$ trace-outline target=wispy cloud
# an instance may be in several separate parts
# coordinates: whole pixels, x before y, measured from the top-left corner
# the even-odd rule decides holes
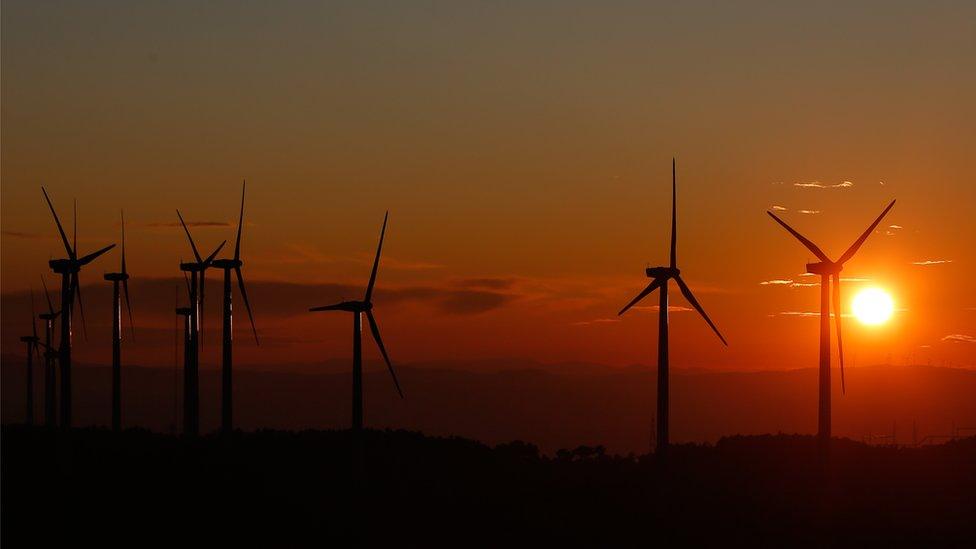
[[[783,311],[770,316],[776,316],[799,317],[805,318],[810,317],[819,317],[822,315],[818,312],[800,311]],[[842,313],[841,316],[843,318],[848,318],[853,316],[848,313]],[[831,318],[835,316],[835,313],[831,312],[830,315]]]
[[[892,229],[897,230],[902,229],[905,227],[895,224],[889,225],[889,228]]]
[[[787,211],[787,208],[783,206],[778,205],[774,205],[770,208],[774,211]]]
[[[841,277],[840,280],[844,282],[870,282],[873,280],[869,278],[857,277]]]
[[[206,228],[213,227],[230,227],[233,225],[229,222],[223,221],[186,221],[186,225],[189,227],[202,227]],[[159,228],[176,228],[183,227],[179,221],[174,222],[154,222],[146,224],[148,227]]]
[[[806,283],[802,282],[797,282],[791,279],[773,279],[760,282],[759,284],[763,286],[784,286],[792,288],[818,287],[820,284],[817,282]]]
[[[819,214],[822,212],[819,210],[810,210],[802,209],[797,211],[799,212],[797,213],[811,215]]]
[[[835,188],[849,188],[854,186],[853,182],[846,180],[836,184],[825,184],[819,181],[803,182],[792,183],[794,187],[805,188],[818,188],[822,189]]]
[[[8,230],[4,230],[0,232],[3,236],[14,238],[29,239],[37,239],[42,238],[45,236],[38,233],[33,233],[16,231]]]
[[[976,343],[976,337],[970,335],[962,334],[949,334],[940,339],[944,342],[948,341],[955,342],[972,343]]]
[[[668,305],[668,312],[689,312],[694,310],[694,309],[687,307],[682,306]],[[660,311],[660,305],[654,305],[652,306],[634,306],[633,309],[643,311]]]
[[[787,279],[775,279],[763,281],[758,284],[762,285],[789,285],[793,284],[793,280]]]
[[[938,259],[940,260],[924,260],[911,262],[912,265],[925,266],[937,265],[944,264],[952,263],[952,260],[944,260]]]
[[[577,326],[586,326],[600,324],[613,323],[620,322],[620,318],[598,318],[593,320],[585,321],[581,321],[572,323],[572,325]]]

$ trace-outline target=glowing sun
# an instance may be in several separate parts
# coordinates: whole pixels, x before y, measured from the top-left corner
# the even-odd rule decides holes
[[[869,325],[877,325],[882,324],[888,321],[892,315],[894,310],[894,302],[890,294],[879,288],[867,288],[856,294],[852,302],[852,309],[855,316],[861,323]]]

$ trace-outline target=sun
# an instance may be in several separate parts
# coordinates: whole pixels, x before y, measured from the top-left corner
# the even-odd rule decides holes
[[[894,310],[894,302],[890,294],[884,290],[879,288],[867,288],[856,294],[852,302],[852,309],[855,316],[861,323],[869,325],[879,325],[888,321],[892,315]]]

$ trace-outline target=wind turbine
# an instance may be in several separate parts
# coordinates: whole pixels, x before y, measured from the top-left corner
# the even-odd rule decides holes
[[[385,361],[399,395],[403,399],[403,394],[399,385],[396,375],[381,338],[378,327],[372,312],[372,294],[375,282],[388,216],[388,211],[385,216],[380,238],[369,281],[363,301],[346,301],[331,305],[311,308],[308,311],[328,311],[337,310],[353,313],[353,341],[352,428],[357,431],[362,430],[363,426],[362,354],[361,346],[362,322],[361,316],[364,312],[369,324],[372,336],[378,347]]]
[[[771,217],[798,240],[821,261],[806,264],[806,272],[820,276],[821,300],[820,327],[818,436],[822,442],[828,442],[831,436],[830,351],[830,305],[831,297],[830,286],[833,279],[833,303],[838,345],[842,386],[842,391],[846,394],[842,340],[840,281],[839,275],[845,262],[851,259],[864,242],[893,206],[896,200],[892,200],[878,217],[836,262],[830,260],[826,254],[812,242],[800,234],[770,211],[766,211]]]
[[[234,271],[249,319],[256,344],[260,345],[252,313],[247,296],[241,269],[243,263],[240,258],[240,249],[244,208],[244,197],[246,186],[246,181],[242,186],[242,194],[239,221],[233,259],[217,259],[211,264],[215,267],[223,270],[223,309],[222,326],[223,330],[222,353],[222,390],[221,431],[230,434],[233,430],[233,405],[232,398],[233,394],[232,371],[233,325],[231,271]]]
[[[27,349],[26,372],[26,403],[25,423],[31,427],[34,423],[34,416],[33,359],[35,354],[40,358],[38,348],[40,344],[40,340],[37,334],[35,315],[33,290],[30,291],[31,300],[31,315],[32,335],[20,337],[20,341],[25,342]]]
[[[200,315],[203,298],[202,286],[205,272],[211,265],[215,257],[226,243],[226,239],[205,259],[200,256],[190,233],[178,209],[178,216],[187,236],[196,261],[180,262],[180,269],[189,275],[189,289],[190,311],[187,317],[189,325],[187,344],[187,362],[184,375],[184,433],[190,436],[196,436],[199,432],[199,355]]]
[[[53,323],[61,311],[55,311],[45,282],[42,275],[41,280],[48,306],[48,312],[37,316],[44,321],[45,331],[44,350],[44,360],[45,364],[44,375],[44,394],[45,426],[54,427],[56,423],[56,364],[57,354],[53,346]]]
[[[84,319],[83,306],[81,301],[79,275],[81,268],[114,247],[112,244],[82,257],[77,257],[77,215],[74,220],[74,247],[70,244],[46,190],[42,187],[43,194],[53,216],[68,257],[63,259],[54,259],[49,261],[50,268],[57,274],[61,275],[61,331],[59,341],[59,360],[61,372],[61,426],[66,429],[71,427],[72,416],[71,358],[73,301],[77,294],[84,329]]]
[[[676,168],[674,158],[672,164],[672,204],[670,262],[669,266],[646,268],[646,276],[652,279],[651,283],[617,314],[621,315],[655,290],[660,289],[659,312],[658,367],[657,394],[657,451],[662,453],[667,450],[669,443],[669,350],[668,281],[672,279],[676,282],[683,296],[696,309],[719,338],[723,344],[728,345],[726,341],[697,300],[690,289],[680,276],[680,271],[677,267],[676,254]]]
[[[121,344],[122,338],[121,319],[122,315],[120,293],[120,282],[124,292],[130,327],[130,335],[134,338],[134,327],[132,319],[131,306],[127,284],[129,277],[126,267],[125,250],[124,213],[121,213],[121,272],[109,273],[104,274],[104,279],[113,283],[112,319],[112,429],[116,432],[121,431]]]

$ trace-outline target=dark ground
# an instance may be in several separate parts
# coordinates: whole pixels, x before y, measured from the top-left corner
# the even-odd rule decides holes
[[[972,545],[976,540],[976,437],[920,448],[873,447],[846,440],[834,440],[825,467],[815,439],[805,436],[727,437],[713,446],[689,445],[673,447],[666,461],[645,456],[613,457],[585,446],[546,457],[531,445],[518,442],[491,447],[463,438],[434,438],[407,431],[367,431],[358,439],[349,431],[261,432],[187,440],[133,429],[118,436],[102,429],[79,429],[67,433],[5,425],[2,431],[2,540],[4,547],[48,546],[64,541],[76,546],[136,546],[161,543],[194,546],[211,543],[273,546],[348,546],[350,538],[408,546],[452,545],[643,546],[669,541],[714,545]]]

